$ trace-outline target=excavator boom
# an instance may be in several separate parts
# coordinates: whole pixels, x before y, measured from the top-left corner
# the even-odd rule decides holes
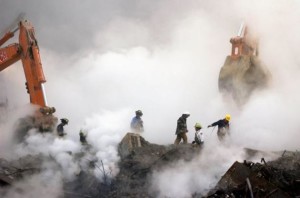
[[[0,72],[21,59],[26,79],[26,87],[30,96],[30,102],[41,107],[47,107],[47,103],[43,84],[46,80],[43,72],[41,60],[40,56],[39,51],[38,43],[35,36],[34,28],[30,22],[25,20],[19,22],[18,28],[13,31],[6,33],[2,39],[0,39],[0,45],[4,44],[7,40],[11,38],[18,29],[20,31],[19,36],[19,43],[12,44],[6,47],[0,49]]]
[[[55,107],[48,107],[45,91],[44,84],[46,81],[43,71],[38,43],[35,34],[34,27],[29,21],[25,20],[21,20],[18,25],[14,30],[10,31],[3,36],[0,40],[0,72],[1,71],[12,65],[16,62],[20,60],[22,63],[26,81],[25,83],[27,91],[30,97],[30,103],[41,108],[36,112],[34,116],[29,119],[24,120],[32,120],[27,125],[31,127],[37,128],[41,131],[53,131],[54,126],[57,122],[57,118],[52,115],[55,111]],[[19,29],[19,34],[18,43],[14,43],[9,45],[5,47],[1,47],[7,41],[14,36],[14,35]]]
[[[19,45],[17,44],[13,44],[8,46],[4,48],[1,48],[0,51],[0,72],[8,67],[21,59],[21,54],[20,50],[21,50]]]
[[[32,24],[27,21],[20,21],[20,29],[19,40],[22,51],[22,55],[21,59],[27,83],[31,103],[39,105],[43,107],[47,106],[46,97],[44,94],[44,89],[43,85],[46,81],[43,71],[40,57],[38,45],[37,41],[35,37],[35,33]]]
[[[6,33],[0,40],[0,46],[1,46],[7,41],[14,36],[14,33],[19,29],[17,26],[17,28],[13,30]]]

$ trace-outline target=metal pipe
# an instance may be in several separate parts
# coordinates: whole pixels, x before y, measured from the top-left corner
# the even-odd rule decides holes
[[[44,100],[45,104],[45,106],[48,106],[46,94],[45,90],[44,83],[41,83],[41,87]]]
[[[241,37],[245,34],[244,33],[245,26],[243,21],[238,32],[238,36]]]
[[[246,181],[249,191],[250,195],[251,198],[254,198],[251,184],[249,179],[247,176]]]

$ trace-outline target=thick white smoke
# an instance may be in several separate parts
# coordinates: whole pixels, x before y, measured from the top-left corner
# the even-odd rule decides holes
[[[106,111],[101,113],[102,115],[95,114],[91,117],[85,120],[85,124],[82,130],[87,133],[87,139],[88,143],[92,145],[96,152],[95,155],[98,161],[98,169],[95,169],[95,173],[100,179],[103,177],[102,168],[102,162],[103,164],[103,169],[107,172],[108,176],[113,177],[117,175],[119,171],[117,164],[119,159],[117,148],[119,143],[125,135],[128,128],[127,120],[130,110],[125,109],[118,112]]]
[[[232,162],[236,161],[243,160],[242,155],[242,151],[240,148],[236,148],[220,145],[215,146],[210,143],[206,143],[205,147],[199,155],[199,156],[189,162],[180,161],[162,171],[154,172],[153,177],[152,188],[155,190],[159,189],[158,193],[158,197],[174,197],[178,198],[187,197],[191,197],[191,194],[196,192],[205,195],[210,189],[214,187],[215,183],[219,180],[221,175],[232,165]]]
[[[27,158],[31,156],[38,156],[31,159],[31,164],[37,168],[41,168],[40,172],[25,180],[17,183],[7,192],[2,196],[15,198],[22,197],[35,197],[52,192],[51,197],[60,197],[63,193],[62,186],[63,182],[72,181],[79,175],[81,171],[94,172],[94,176],[103,181],[105,174],[106,180],[115,177],[119,170],[117,165],[119,158],[116,148],[124,135],[128,128],[126,120],[131,112],[126,109],[119,112],[102,112],[101,116],[96,114],[86,119],[84,124],[81,129],[87,136],[87,140],[91,147],[84,146],[79,142],[79,138],[75,139],[68,135],[68,130],[66,125],[65,127],[67,135],[61,139],[54,133],[39,133],[34,129],[30,130],[28,136],[26,136],[22,143],[17,144],[13,146],[10,144],[3,144],[3,150],[1,150],[1,158],[8,160],[17,160],[21,158]],[[96,168],[92,169],[90,166],[91,163],[95,163]],[[4,139],[3,142],[11,140],[12,137]],[[38,164],[44,159],[41,166]],[[24,110],[21,115],[26,115]],[[14,127],[8,129],[11,132]],[[21,189],[21,193],[15,189]],[[20,167],[21,169],[26,167]]]
[[[47,171],[46,171],[41,174],[32,176],[32,177],[26,179],[26,182],[19,182],[15,184],[14,185],[10,191],[6,194],[4,198],[26,198],[41,197],[41,196],[45,198],[62,197],[63,196],[62,191],[62,183],[60,173],[56,172],[55,171],[54,173],[52,169],[47,169]]]
[[[271,72],[273,77],[272,82],[268,90],[255,93],[247,104],[241,109],[233,108],[226,103],[218,103],[226,106],[225,108],[215,105],[220,110],[224,109],[232,114],[230,147],[219,149],[207,148],[210,152],[207,153],[203,152],[200,159],[195,159],[197,167],[194,166],[194,162],[177,164],[176,166],[154,175],[153,184],[159,190],[159,197],[190,197],[193,192],[205,193],[207,188],[214,184],[235,160],[243,160],[242,156],[238,155],[242,147],[247,147],[266,150],[281,150],[288,149],[292,150],[299,149],[299,145],[296,140],[299,136],[299,131],[300,127],[297,119],[299,115],[297,108],[299,105],[299,94],[295,91],[296,87],[299,83],[299,60],[296,54],[299,50],[299,47],[294,45],[299,41],[299,28],[294,27],[299,19],[299,5],[296,1],[292,2],[277,1],[276,3],[268,1],[260,2],[248,2],[236,3],[238,10],[235,11],[240,14],[246,14],[246,18],[252,28],[256,30],[260,38],[260,55],[261,59],[267,66]],[[169,182],[164,182],[166,178],[171,178],[179,182],[177,186]],[[218,157],[211,154],[218,151]]]
[[[154,190],[160,192],[162,197],[176,194],[177,186],[164,182],[164,178],[158,175],[168,175],[180,169],[178,177],[184,182],[177,185],[190,186],[190,181],[196,181],[196,185],[183,191],[182,197],[189,196],[193,191],[203,192],[215,182],[234,160],[242,158],[235,155],[240,148],[247,147],[272,150],[298,149],[299,129],[298,117],[299,95],[296,88],[299,83],[299,48],[297,44],[300,40],[300,31],[297,26],[300,16],[298,1],[269,0],[265,1],[239,1],[233,0],[225,2],[215,1],[165,1],[149,3],[142,1],[131,4],[127,2],[101,3],[94,5],[82,1],[79,9],[74,2],[69,10],[70,2],[58,5],[50,2],[34,4],[35,11],[29,3],[4,0],[0,15],[6,21],[2,24],[9,25],[11,13],[25,11],[35,26],[41,50],[41,56],[46,77],[48,81],[46,85],[49,105],[57,107],[57,117],[68,117],[70,122],[66,129],[69,137],[62,143],[71,146],[67,149],[57,149],[57,159],[70,149],[74,151],[78,151],[78,134],[81,128],[88,132],[88,139],[97,149],[96,157],[104,162],[105,166],[116,174],[118,170],[115,164],[118,159],[116,148],[117,144],[128,130],[130,120],[135,110],[140,109],[144,112],[145,131],[143,135],[150,142],[162,144],[174,143],[175,135],[176,121],[183,111],[191,111],[191,116],[188,120],[188,126],[190,130],[188,134],[189,142],[193,139],[193,124],[199,121],[204,127],[221,118],[227,113],[232,114],[230,148],[215,149],[216,156],[208,154],[211,152],[203,152],[201,157],[188,164],[184,164],[184,170],[178,165],[153,176],[153,180],[161,185],[153,185]],[[271,72],[273,79],[269,89],[254,94],[249,102],[241,110],[221,98],[217,88],[218,73],[230,51],[229,39],[237,34],[239,24],[245,20],[260,39],[260,57]],[[24,88],[24,79],[20,63],[0,73],[4,79],[10,106],[18,107],[26,103],[28,98]],[[215,131],[211,136],[211,130],[203,129],[208,140],[217,144]],[[53,140],[51,148],[46,148],[47,152],[53,152],[54,148],[59,147],[62,140]],[[76,173],[76,166],[71,162],[64,167],[74,170],[69,175]],[[180,174],[194,171],[204,176],[205,180],[190,174]],[[27,140],[36,138],[36,142],[43,141],[39,135],[34,135]],[[211,166],[206,167],[204,159],[208,159]],[[207,151],[211,151],[212,144],[207,144]],[[221,172],[218,168],[220,163],[224,164]],[[199,170],[194,167],[199,163]],[[10,10],[7,16],[5,10]],[[100,7],[104,12],[99,12]]]

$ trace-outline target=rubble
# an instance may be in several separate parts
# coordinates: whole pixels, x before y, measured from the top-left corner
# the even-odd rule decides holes
[[[141,144],[141,138],[139,134],[131,133],[127,133],[122,140],[119,145],[119,149],[118,150],[121,157],[123,158],[127,156],[132,152],[133,152],[134,148],[143,146]]]
[[[6,176],[7,175],[0,174],[0,186],[2,186],[11,185],[13,181],[10,177]]]
[[[113,198],[118,197],[157,197],[154,192],[149,192],[150,180],[153,170],[158,170],[167,166],[176,161],[181,160],[189,161],[199,154],[199,149],[192,146],[191,144],[174,146],[175,145],[162,145],[152,144],[146,141],[143,137],[136,134],[128,133],[119,144],[119,149],[118,149],[120,157],[119,166],[120,170],[118,175],[114,178],[108,178],[100,180],[92,174],[92,169],[98,169],[105,175],[110,175],[109,170],[105,170],[103,166],[95,164],[95,162],[90,162],[91,171],[86,171],[82,170],[75,178],[74,180],[68,181],[63,181],[63,197],[68,198],[90,197],[105,198],[109,197]],[[31,167],[38,171],[42,170],[41,162],[44,160],[56,160],[52,158],[42,159],[41,157],[37,157],[31,160],[35,166],[31,165],[23,166],[25,167]],[[84,157],[84,154],[74,154],[70,153],[77,161]],[[12,183],[20,180],[26,177],[17,177]],[[12,166],[12,162],[7,162],[7,167]],[[10,170],[7,172],[11,173],[15,170]],[[19,163],[18,160],[13,163]],[[87,153],[90,148],[87,148]]]
[[[41,169],[42,160],[44,160],[42,156],[36,156],[28,155],[28,156],[17,159],[19,160],[8,161],[4,159],[0,159],[0,181],[2,185],[1,186],[13,185],[13,181],[14,182],[31,175],[36,173],[40,171]]]
[[[126,152],[128,155],[121,155],[121,161],[119,162],[120,172],[114,180],[113,182],[114,184],[112,191],[107,197],[157,197],[154,192],[149,192],[149,186],[152,186],[149,182],[151,177],[154,170],[158,170],[168,166],[171,163],[180,160],[190,161],[196,156],[194,155],[199,155],[199,148],[195,148],[190,144],[185,145],[183,144],[175,146],[176,145],[162,145],[152,144],[146,141],[143,137],[139,136],[140,142],[140,147],[139,144],[133,144],[127,139],[134,140],[131,134],[127,134],[119,146],[119,153],[125,153],[121,150],[129,147],[130,152]],[[127,144],[128,146],[123,146]],[[131,145],[136,145],[132,147]]]
[[[104,168],[103,163],[92,159],[89,163],[89,169],[81,169],[73,180],[63,180],[62,196],[66,198],[93,197],[101,198],[134,197],[154,198],[158,196],[158,192],[154,192],[149,190],[152,174],[154,171],[161,170],[180,160],[188,162],[194,159],[197,155],[201,155],[202,147],[195,147],[191,144],[169,145],[163,145],[151,144],[138,134],[128,133],[119,144],[118,150],[120,158],[119,165],[119,172],[114,178],[108,177],[110,172]],[[281,156],[277,160],[271,161],[265,161],[263,157],[260,163],[256,163],[249,161],[239,162],[235,162],[222,177],[214,188],[206,195],[194,193],[191,197],[196,198],[209,197],[207,198],[218,197],[294,197],[300,196],[300,156],[299,152],[291,152],[286,151],[273,153],[277,156]],[[29,177],[40,173],[46,168],[42,165],[46,161],[52,164],[58,171],[61,167],[50,155],[46,157],[41,155],[27,155],[27,156],[11,161],[0,159],[0,196],[4,196],[7,191],[18,181],[26,181]],[[93,152],[91,146],[84,145],[81,153],[68,153],[76,162],[82,159],[89,153]],[[250,149],[245,149],[245,159],[249,160],[254,156],[267,156],[268,152],[261,151]],[[98,168],[103,174],[102,180],[97,179],[92,171]]]
[[[260,163],[256,163],[245,161],[243,163],[235,162],[223,176],[216,186],[214,190],[211,191],[207,197],[265,197],[300,197],[300,152],[288,152],[284,151],[284,154],[279,158],[273,161],[267,162],[262,158]]]

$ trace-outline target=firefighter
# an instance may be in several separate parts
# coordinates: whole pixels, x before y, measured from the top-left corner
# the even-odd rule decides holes
[[[87,135],[82,131],[84,130],[80,130],[79,137],[80,135],[80,141],[82,145],[83,145],[87,144],[87,140],[86,139]]]
[[[60,119],[61,121],[61,122],[57,127],[57,132],[59,136],[63,137],[63,136],[67,134],[64,132],[64,126],[68,124],[69,120],[65,118]]]
[[[199,145],[199,146],[203,145],[204,141],[204,136],[202,132],[201,131],[202,127],[200,123],[196,123],[194,127],[195,127],[195,137],[193,142],[191,143],[194,144]]]
[[[138,111],[135,111],[136,116],[132,118],[130,126],[132,131],[135,132],[143,132],[144,130],[143,121],[141,117],[143,116],[143,114],[141,110],[136,110]]]
[[[224,119],[218,120],[220,121],[215,122],[208,126],[209,129],[209,127],[218,126],[218,130],[217,132],[218,138],[221,142],[223,140],[227,133],[228,135],[229,133],[229,122],[231,118],[232,117],[228,114],[226,114]]]
[[[190,113],[188,112],[184,112],[181,117],[177,120],[177,126],[176,131],[175,133],[177,137],[176,138],[174,144],[177,145],[180,143],[181,139],[182,139],[184,144],[188,143],[187,142],[187,137],[186,133],[188,132],[186,121],[186,120],[190,115]]]

